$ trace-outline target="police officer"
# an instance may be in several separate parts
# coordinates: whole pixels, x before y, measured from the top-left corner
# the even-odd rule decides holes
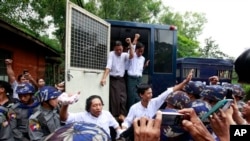
[[[33,99],[34,92],[35,94],[35,89],[32,85],[32,84],[25,82],[26,83],[22,83],[17,86],[16,93],[18,94],[19,100],[19,101],[12,106],[9,112],[10,119],[10,123],[12,130],[13,135],[16,141],[28,141],[29,139],[28,130],[27,125],[28,127],[28,118],[39,109],[40,105],[39,101],[34,98]]]
[[[201,97],[203,97],[202,99],[210,104],[210,106],[214,106],[217,102],[225,98],[227,93],[226,89],[223,86],[219,85],[206,85],[205,89],[201,92]]]
[[[161,141],[189,141],[190,137],[189,133],[184,130],[180,125],[167,125],[163,124],[161,127]],[[186,93],[187,92],[179,91],[175,91],[168,96],[166,100],[167,105],[163,112],[176,112],[181,109],[185,108],[189,105],[190,101],[190,99]]]
[[[171,108],[179,110],[184,108],[188,108],[186,107],[188,106],[190,102],[190,98],[187,96],[186,92],[180,91],[176,91],[172,93],[167,97],[166,101],[167,103],[167,108]]]
[[[11,133],[11,127],[10,127],[7,115],[8,111],[8,108],[6,108],[2,106],[0,106],[0,140],[9,141],[14,141],[14,140]]]
[[[190,81],[189,83],[184,86],[183,91],[185,91],[188,95],[191,101],[194,101],[201,98],[200,93],[204,90],[205,86],[205,84],[204,84],[200,81]]]
[[[11,132],[11,128],[9,122],[8,112],[11,105],[13,105],[12,95],[13,91],[10,84],[8,82],[4,81],[0,81],[0,140],[3,141],[14,141],[14,137],[13,139]]]
[[[29,134],[31,141],[43,141],[49,134],[53,132],[58,128],[60,127],[60,121],[59,116],[57,112],[58,102],[57,98],[60,96],[61,92],[56,89],[55,87],[49,86],[43,86],[39,91],[39,97],[41,104],[41,106],[39,110],[30,116],[28,126],[29,124]]]
[[[211,109],[211,108],[210,104],[209,104],[201,99],[201,93],[205,88],[207,86],[200,81],[190,81],[184,88],[183,90],[187,93],[190,98],[190,103],[189,107],[194,108],[194,109],[196,113],[200,118]]]

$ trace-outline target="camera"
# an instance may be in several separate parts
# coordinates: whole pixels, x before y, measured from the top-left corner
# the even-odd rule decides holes
[[[176,112],[162,112],[162,124],[160,125],[165,126],[178,126],[182,125],[182,120],[184,119],[184,115]]]
[[[26,69],[24,69],[23,72],[24,75],[28,73],[28,70]]]

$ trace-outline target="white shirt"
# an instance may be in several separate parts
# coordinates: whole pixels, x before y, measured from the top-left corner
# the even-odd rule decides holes
[[[119,56],[116,55],[114,51],[111,51],[109,54],[107,62],[106,68],[110,69],[110,75],[113,76],[118,76],[123,77],[125,72],[125,68],[126,64],[129,59],[129,54],[125,52],[121,53],[121,55]]]
[[[145,59],[143,56],[137,57],[139,56],[135,53],[133,58],[128,61],[128,75],[131,76],[140,76],[141,78],[142,74],[144,65]]]
[[[13,98],[19,99],[18,95],[16,91],[17,90],[18,82],[15,80],[11,85],[11,86],[13,90]]]
[[[111,127],[115,128],[119,127],[119,125],[117,121],[115,119],[111,114],[109,111],[102,110],[101,114],[97,117],[92,116],[90,113],[86,111],[78,113],[69,113],[68,117],[66,121],[66,124],[74,122],[83,122],[92,123],[97,125],[101,127],[110,135],[110,131],[109,127]]]
[[[153,118],[153,115],[154,117],[156,113],[164,102],[169,94],[173,92],[173,88],[168,88],[167,90],[162,93],[157,97],[151,99],[148,104],[146,109],[141,103],[141,101],[138,102],[131,106],[131,107],[127,116],[122,124],[122,126],[124,126],[128,128],[132,125],[133,121],[135,118],[139,118],[144,116],[149,118]]]

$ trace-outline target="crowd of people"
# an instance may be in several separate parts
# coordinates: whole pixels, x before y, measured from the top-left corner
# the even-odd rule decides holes
[[[215,76],[209,78],[211,84],[206,86],[200,82],[194,82],[190,81],[184,88],[181,92],[171,94],[167,99],[168,106],[166,107],[167,109],[171,108],[176,109],[176,112],[186,115],[189,115],[187,119],[182,120],[181,126],[162,126],[163,119],[162,112],[158,111],[155,119],[152,119],[144,117],[138,118],[133,122],[134,126],[135,140],[138,141],[157,141],[161,140],[164,141],[168,140],[181,141],[189,140],[202,141],[230,141],[230,125],[249,125],[250,109],[250,99],[245,104],[243,100],[245,95],[245,94],[240,84],[228,84],[218,85],[219,78]],[[250,48],[241,54],[235,61],[235,70],[239,78],[237,83],[244,83],[249,84],[250,80],[249,67],[245,67],[250,65]],[[201,116],[202,117],[219,101],[228,98],[232,98],[234,102],[230,104],[230,107],[226,109],[220,109],[216,112],[209,116],[208,120],[201,120]],[[185,96],[188,95],[189,99]],[[187,94],[183,94],[184,91]],[[183,130],[178,130],[181,128]]]
[[[101,97],[97,95],[91,95],[86,100],[85,111],[77,113],[71,113],[68,109],[70,105],[78,101],[78,97],[79,93],[71,94],[64,92],[64,82],[52,86],[46,85],[43,78],[36,80],[26,71],[16,78],[12,66],[12,59],[6,59],[5,61],[9,82],[4,81],[0,81],[0,140],[7,141],[35,141],[71,139],[70,134],[79,134],[79,130],[91,131],[83,133],[85,138],[91,140],[95,138],[99,140],[156,141],[224,141],[228,141],[230,137],[229,132],[229,126],[237,124],[241,125],[250,123],[250,101],[244,102],[245,93],[240,83],[250,83],[249,74],[247,72],[249,68],[244,67],[250,64],[249,59],[250,50],[245,51],[242,55],[238,57],[235,63],[235,70],[239,77],[239,84],[229,84],[231,83],[218,84],[219,79],[216,75],[209,78],[210,84],[206,85],[199,81],[192,81],[193,70],[191,70],[186,78],[180,83],[167,89],[156,97],[153,98],[153,92],[150,84],[142,83],[142,72],[149,62],[142,56],[144,51],[144,45],[138,41],[140,35],[136,34],[133,41],[129,38],[125,39],[129,46],[129,52],[123,52],[123,46],[121,41],[115,41],[114,51],[110,52],[107,62],[107,65],[100,84],[105,86],[107,77],[110,76],[110,111],[103,110],[103,101]],[[234,101],[228,109],[221,109],[204,120],[202,118],[215,104],[224,99],[233,99]],[[163,117],[165,112],[181,115],[184,117],[180,123],[171,125],[166,124]],[[114,137],[111,128],[116,132]],[[127,72],[127,80],[123,77]],[[163,104],[166,108],[161,108]],[[89,134],[88,138],[85,133]]]

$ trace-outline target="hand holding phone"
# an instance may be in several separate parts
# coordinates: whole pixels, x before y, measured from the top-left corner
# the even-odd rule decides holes
[[[180,126],[182,123],[183,118],[184,120],[184,114],[178,113],[179,112],[172,110],[174,111],[166,110],[162,110],[162,121],[161,125],[164,126]]]
[[[201,119],[203,121],[204,121],[211,115],[216,112],[220,109],[224,110],[228,109],[233,102],[233,99],[225,99],[218,101],[212,108],[212,109],[204,115]]]

